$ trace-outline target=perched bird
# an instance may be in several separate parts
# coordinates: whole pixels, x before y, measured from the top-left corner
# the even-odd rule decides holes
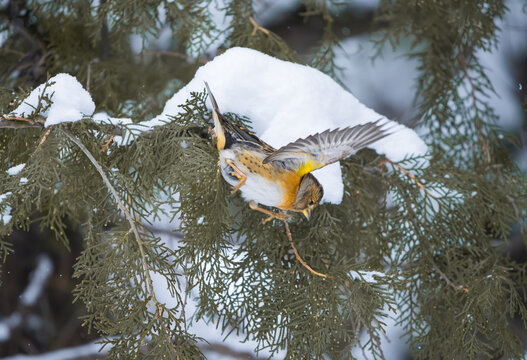
[[[232,193],[240,190],[243,198],[247,200],[251,209],[265,213],[269,216],[264,223],[274,218],[285,220],[289,215],[282,213],[276,213],[260,207],[259,204],[289,211],[302,212],[309,221],[311,211],[320,203],[323,196],[323,188],[310,172],[347,157],[390,134],[378,121],[335,130],[327,130],[290,143],[277,150],[260,139],[253,133],[222,115],[207,82],[204,82],[213,108],[214,134],[217,139],[217,148],[219,152],[219,164],[222,176],[234,188]]]

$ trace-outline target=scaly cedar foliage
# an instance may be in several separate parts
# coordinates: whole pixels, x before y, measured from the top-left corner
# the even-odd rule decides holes
[[[286,350],[288,359],[348,359],[353,345],[370,349],[376,359],[385,357],[379,346],[389,309],[395,309],[415,359],[524,358],[523,346],[510,324],[511,318],[526,319],[526,267],[501,253],[495,243],[503,244],[515,229],[523,229],[527,207],[527,183],[505,149],[504,135],[495,125],[496,115],[484,96],[493,89],[475,53],[495,46],[499,32],[495,22],[508,11],[502,1],[399,1],[382,1],[375,19],[383,24],[378,46],[410,36],[415,44],[409,56],[419,59],[421,73],[416,85],[421,123],[432,131],[426,139],[433,151],[425,158],[410,158],[396,165],[367,149],[342,162],[345,193],[342,205],[319,205],[309,223],[295,215],[290,223],[294,241],[303,258],[315,269],[332,276],[324,279],[307,271],[294,257],[282,223],[261,224],[262,215],[249,209],[237,194],[233,196],[217,170],[217,152],[206,130],[211,120],[204,93],[195,93],[168,124],[143,133],[123,147],[107,140],[116,132],[127,134],[127,128],[96,124],[89,118],[44,129],[40,108],[31,119],[32,125],[0,119],[0,214],[9,211],[12,220],[0,223],[0,258],[5,259],[11,251],[10,236],[14,230],[27,230],[36,213],[42,229],[49,229],[67,248],[66,223],[82,228],[86,244],[73,273],[80,280],[73,295],[89,310],[84,323],[113,346],[109,358],[192,359],[203,357],[197,345],[200,334],[190,334],[184,307],[191,289],[200,296],[196,317],[214,321],[225,333],[240,332],[258,342],[258,349]],[[140,121],[157,114],[167,99],[190,78],[198,65],[208,60],[203,51],[220,36],[226,36],[222,48],[245,45],[287,60],[301,61],[279,36],[250,22],[253,7],[249,0],[229,2],[219,10],[230,16],[230,27],[221,33],[210,21],[209,1],[60,1],[44,2],[11,0],[0,12],[0,31],[8,31],[0,63],[0,114],[5,114],[16,107],[30,89],[60,71],[75,75],[89,90],[99,110]],[[339,8],[325,1],[304,1],[304,17],[321,16],[325,24],[322,39],[306,62],[335,77],[334,48],[339,42],[331,27]],[[161,215],[174,217],[173,228],[184,236],[173,251],[144,224]],[[164,275],[177,303],[173,309],[157,302],[150,279],[155,273]],[[174,34],[168,51],[145,46],[166,27]],[[130,36],[133,32],[143,37],[145,45],[139,55],[133,54]],[[23,162],[27,166],[16,176],[7,175],[6,169]],[[361,278],[362,270],[384,272],[373,281]],[[367,331],[370,341],[358,344],[359,332]],[[250,120],[228,114],[249,127]],[[115,190],[116,198],[94,161]]]

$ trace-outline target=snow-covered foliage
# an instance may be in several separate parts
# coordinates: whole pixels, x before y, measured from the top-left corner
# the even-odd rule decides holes
[[[144,126],[154,126],[163,124],[170,120],[170,116],[179,113],[179,108],[190,97],[190,93],[203,91],[205,80],[209,83],[222,112],[230,112],[249,118],[251,126],[257,135],[272,146],[278,148],[290,142],[327,129],[343,128],[386,118],[363,104],[328,76],[317,70],[306,66],[280,60],[254,50],[242,48],[231,48],[199,69],[192,80],[167,102],[162,114],[151,120],[140,124]],[[409,156],[418,156],[426,154],[427,146],[413,130],[393,122],[391,135],[372,144],[371,148],[395,161],[399,161]],[[323,201],[338,204],[342,200],[343,192],[342,176],[339,164],[335,163],[313,173],[325,188]],[[391,120],[385,120],[388,125]]]
[[[80,120],[85,116],[92,116],[95,106],[90,95],[74,77],[68,74],[58,74],[36,88],[31,93],[10,115],[12,116],[29,117],[36,113],[45,118],[45,127],[58,124],[64,122],[72,122]]]

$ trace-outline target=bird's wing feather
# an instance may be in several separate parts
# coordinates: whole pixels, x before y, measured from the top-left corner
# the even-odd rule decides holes
[[[309,136],[303,139],[299,139],[284,146],[274,152],[265,158],[263,162],[267,163],[275,161],[282,161],[290,163],[294,163],[296,168],[302,175],[347,157],[390,134],[389,129],[384,128],[384,124],[379,124],[379,119],[378,121],[341,129],[329,130]]]

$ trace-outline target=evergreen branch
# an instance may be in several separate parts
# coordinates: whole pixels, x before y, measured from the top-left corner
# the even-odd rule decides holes
[[[429,196],[435,200],[440,204],[439,200],[436,196],[432,195],[420,181],[409,171],[399,164],[388,159],[389,158],[384,158],[378,165],[380,167],[384,165],[385,163],[389,163],[400,170],[412,180],[416,183],[416,185],[420,188]]]
[[[446,274],[439,269],[440,268],[435,265],[433,267],[435,271],[437,271],[442,278],[444,279],[447,284],[455,290],[457,291],[462,290],[466,293],[469,293],[469,291],[468,287],[460,285],[458,285],[451,281]]]
[[[525,235],[525,228],[523,224],[522,218],[519,210],[512,197],[508,195],[506,195],[506,198],[510,203],[513,208],[514,212],[519,224],[520,228],[520,233],[521,235]]]
[[[142,53],[146,54],[150,54],[158,57],[161,56],[169,56],[178,58],[184,60],[188,62],[196,62],[201,64],[205,64],[210,61],[207,58],[203,57],[197,57],[189,56],[185,54],[174,51],[162,50],[143,50]]]
[[[162,319],[163,308],[155,294],[152,280],[146,258],[146,254],[144,248],[144,244],[130,212],[125,206],[114,187],[109,180],[101,166],[85,146],[79,140],[66,130],[62,129],[62,131],[70,141],[76,144],[87,157],[99,173],[105,184],[115,198],[120,210],[124,213],[127,220],[134,235],[141,254],[141,258],[147,281],[148,290],[157,310],[155,317],[159,322],[165,332],[166,337],[174,351],[176,350],[170,338],[168,330],[164,324],[160,319]]]
[[[467,79],[470,85],[470,91],[473,105],[476,116],[476,121],[475,123],[478,135],[478,136],[485,151],[487,158],[487,162],[490,163],[491,161],[491,157],[488,145],[484,138],[481,127],[481,124],[477,120],[478,116],[478,112],[476,92],[476,88],[474,82],[472,78],[468,72],[468,65],[466,60],[461,49],[460,49],[458,57],[460,61],[462,70],[466,79]]]
[[[218,354],[227,356],[234,359],[247,360],[264,360],[268,358],[255,357],[252,353],[245,351],[234,349],[222,343],[207,343],[199,347],[204,351],[208,351],[218,353]]]
[[[324,274],[317,271],[311,268],[301,257],[293,242],[293,241],[290,229],[288,223],[286,219],[283,219],[284,225],[286,230],[286,234],[289,240],[291,246],[295,254],[295,256],[300,263],[307,269],[312,273],[318,276],[326,278],[334,278],[330,275]]]

